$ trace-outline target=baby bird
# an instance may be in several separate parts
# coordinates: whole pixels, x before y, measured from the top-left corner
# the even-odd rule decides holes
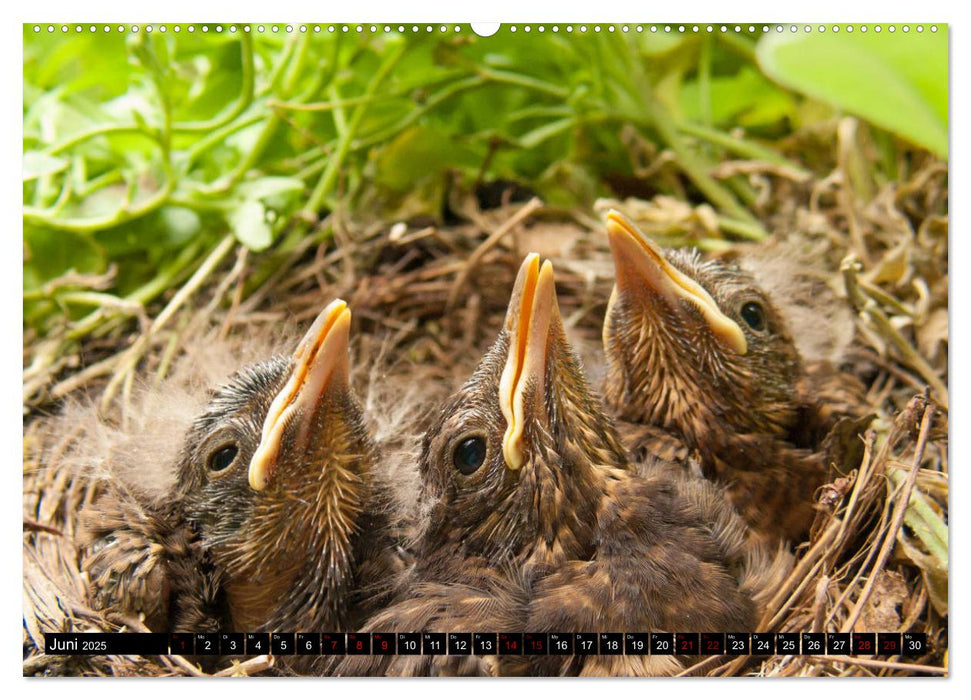
[[[684,461],[694,453],[705,476],[723,484],[739,512],[756,532],[768,539],[800,539],[806,534],[814,516],[814,492],[826,481],[829,464],[822,444],[837,422],[863,403],[863,386],[855,377],[839,376],[840,402],[820,400],[820,389],[838,375],[831,366],[821,363],[807,370],[779,307],[751,275],[738,267],[717,261],[704,262],[696,250],[663,251],[617,211],[607,213],[607,231],[616,269],[616,283],[608,305],[602,336],[608,365],[605,393],[609,406],[626,425],[624,431],[635,451],[659,451]]]
[[[89,597],[95,608],[141,617],[151,631],[184,631],[214,632],[220,629],[224,606],[220,592],[219,575],[201,546],[197,534],[182,515],[181,504],[173,502],[154,502],[116,482],[110,482],[95,502],[81,513],[78,544],[82,551],[81,570],[87,574]]]
[[[199,577],[205,577],[206,600],[212,616],[211,628],[242,631],[310,631],[352,628],[378,604],[400,566],[373,483],[378,453],[365,427],[363,414],[350,387],[348,348],[351,313],[340,299],[326,307],[300,342],[292,358],[280,357],[244,368],[214,392],[204,413],[196,419],[185,437],[178,460],[176,486],[163,503],[139,504],[133,514],[130,498],[120,499],[112,492],[83,516],[90,534],[85,566],[94,584],[96,599],[136,612],[148,612],[157,629],[199,630],[186,621],[185,602],[199,597]],[[155,591],[163,592],[156,604]]]
[[[788,568],[788,557],[746,542],[746,528],[709,482],[688,479],[663,463],[645,465],[639,474],[631,466],[612,423],[590,391],[579,362],[567,342],[557,303],[551,264],[532,253],[520,268],[503,330],[469,381],[449,400],[424,438],[419,464],[426,521],[415,548],[416,561],[393,604],[372,618],[363,629],[377,631],[576,631],[747,630],[755,626],[763,596]],[[681,667],[676,660],[644,657],[616,660],[606,657],[528,657],[489,659],[464,670],[505,674],[667,674]],[[347,657],[336,669],[342,675],[447,673],[419,657]]]

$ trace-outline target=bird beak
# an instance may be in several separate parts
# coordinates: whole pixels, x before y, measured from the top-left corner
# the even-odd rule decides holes
[[[349,384],[349,333],[351,313],[344,301],[338,299],[329,304],[319,315],[298,346],[294,355],[294,367],[285,385],[272,402],[263,425],[261,441],[251,460],[249,468],[249,484],[254,490],[261,491],[269,484],[274,468],[279,460],[284,434],[294,430],[294,443],[287,448],[300,450],[305,447],[316,410],[321,398],[329,391]]]
[[[547,260],[541,267],[539,254],[531,253],[525,259],[518,274],[508,309],[505,324],[509,339],[508,357],[499,383],[499,401],[507,426],[503,441],[503,454],[508,467],[515,470],[521,468],[525,458],[523,433],[526,419],[524,405],[527,392],[532,391],[535,398],[544,396],[550,337],[552,324],[560,318],[556,299],[552,263]],[[534,410],[546,404],[540,397],[532,403]]]
[[[606,225],[609,242],[615,264],[616,282],[619,289],[632,291],[636,294],[645,287],[652,291],[675,312],[680,308],[678,301],[686,301],[698,309],[712,334],[725,347],[741,355],[747,353],[747,342],[744,334],[738,324],[724,314],[707,291],[692,279],[667,262],[661,248],[618,211],[612,210],[606,214]]]

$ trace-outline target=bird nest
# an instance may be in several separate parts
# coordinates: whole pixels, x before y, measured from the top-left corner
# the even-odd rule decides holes
[[[69,457],[86,428],[57,414],[65,403],[93,404],[106,424],[124,425],[140,385],[150,386],[172,372],[184,350],[203,338],[276,336],[281,325],[303,328],[332,297],[343,297],[354,311],[358,353],[378,346],[420,368],[428,384],[450,391],[470,372],[500,327],[517,267],[524,254],[534,250],[553,260],[560,305],[570,337],[597,381],[601,325],[614,271],[599,219],[589,214],[549,209],[536,199],[503,202],[488,210],[470,193],[453,197],[454,222],[365,222],[334,212],[308,236],[281,244],[270,267],[226,237],[197,271],[156,308],[140,309],[137,323],[117,324],[108,334],[83,336],[75,354],[46,363],[56,370],[39,375],[31,371],[50,346],[33,337],[25,340],[23,673],[27,675],[203,675],[199,668],[181,657],[45,656],[43,632],[144,630],[142,621],[88,606],[75,540],[78,513],[94,496],[99,484]],[[837,465],[835,479],[816,494],[818,513],[810,540],[796,546],[797,565],[770,603],[761,628],[781,632],[926,632],[929,645],[921,658],[804,656],[709,657],[685,673],[715,675],[816,676],[940,675],[947,671],[948,556],[947,345],[947,165],[925,156],[900,164],[897,183],[860,182],[842,128],[831,170],[822,180],[760,162],[723,163],[719,178],[744,173],[758,197],[753,205],[774,235],[768,242],[736,244],[726,239],[713,210],[663,196],[603,204],[619,207],[662,244],[693,244],[717,253],[755,246],[800,246],[824,264],[855,313],[856,334],[843,363],[866,383],[874,421],[862,437],[865,449],[860,463]],[[272,657],[229,663],[220,675],[257,673],[273,665]]]

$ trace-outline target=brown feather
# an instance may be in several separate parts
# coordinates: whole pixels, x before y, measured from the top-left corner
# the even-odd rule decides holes
[[[745,333],[748,349],[743,355],[730,350],[711,333],[699,313],[688,305],[674,307],[647,287],[628,283],[616,286],[605,321],[604,340],[608,363],[605,396],[619,420],[624,439],[638,457],[659,451],[690,467],[697,465],[705,476],[719,482],[752,529],[767,541],[804,538],[815,516],[814,500],[817,490],[827,481],[833,456],[824,446],[826,438],[842,418],[864,415],[863,384],[839,372],[832,363],[847,345],[844,337],[797,343],[790,331],[790,316],[805,325],[810,310],[807,299],[795,299],[798,280],[777,273],[760,279],[786,279],[782,300],[763,287],[750,271],[724,261],[703,261],[696,251],[666,251],[667,262],[705,289],[721,310]],[[739,311],[747,303],[755,303],[764,313],[764,329],[750,329]],[[818,357],[810,364],[805,363],[798,348],[811,348]],[[817,324],[825,325],[826,319],[817,317]]]
[[[787,553],[752,542],[745,526],[713,485],[684,475],[681,468],[656,460],[632,466],[614,425],[590,391],[579,361],[568,345],[558,314],[553,314],[548,331],[544,375],[528,377],[523,397],[523,462],[516,469],[507,465],[503,448],[507,422],[500,408],[501,378],[513,344],[504,330],[467,383],[448,401],[423,439],[420,461],[422,512],[428,513],[417,538],[415,567],[401,580],[393,605],[368,621],[364,629],[421,631],[429,629],[571,631],[642,631],[683,629],[744,631],[755,626],[767,588],[778,580],[767,571],[786,571],[792,562]],[[644,659],[617,664],[580,656],[498,659],[500,674],[672,673],[681,666]],[[345,659],[335,672],[345,675],[443,672],[422,662]],[[458,469],[460,449],[470,437],[484,442],[484,456],[473,470]]]

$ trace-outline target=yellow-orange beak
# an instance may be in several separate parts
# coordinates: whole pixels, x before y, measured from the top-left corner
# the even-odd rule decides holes
[[[532,252],[525,259],[518,274],[508,309],[505,324],[509,339],[509,349],[506,364],[499,383],[499,401],[507,426],[503,441],[503,453],[506,464],[511,469],[520,469],[525,459],[524,436],[526,395],[528,391],[534,392],[533,409],[544,406],[545,380],[551,329],[554,323],[560,319],[556,299],[552,264],[548,260],[540,266],[540,256]]]
[[[351,313],[344,301],[338,299],[329,304],[319,315],[299,344],[294,354],[294,366],[285,385],[272,401],[263,425],[261,441],[253,455],[249,468],[249,484],[256,491],[262,490],[269,484],[278,461],[284,436],[288,430],[294,430],[294,443],[289,449],[302,449],[306,444],[315,412],[321,398],[327,391],[339,386],[347,386],[349,382],[349,334]]]
[[[671,309],[679,309],[677,301],[682,300],[693,305],[701,314],[713,336],[727,348],[743,356],[747,351],[747,341],[739,325],[721,311],[715,301],[703,287],[669,263],[658,245],[639,230],[632,222],[614,209],[606,213],[606,227],[610,246],[615,264],[617,288],[632,290],[645,286],[668,303]]]

